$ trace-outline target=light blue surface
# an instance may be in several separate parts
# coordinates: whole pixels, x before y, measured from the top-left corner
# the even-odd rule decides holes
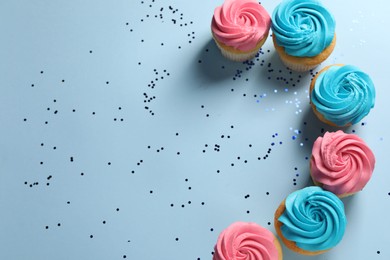
[[[319,122],[312,113],[307,96],[311,73],[290,73],[281,63],[269,38],[253,66],[228,61],[222,57],[211,38],[210,23],[214,8],[222,1],[70,1],[43,1],[9,0],[0,2],[0,126],[0,259],[210,259],[218,234],[231,223],[237,221],[252,221],[273,230],[273,214],[280,202],[294,190],[310,185],[308,160],[314,140],[325,130],[334,130]],[[373,178],[362,192],[351,198],[344,199],[348,223],[344,238],[338,246],[326,254],[314,257],[302,257],[284,248],[285,259],[390,259],[389,242],[390,224],[386,219],[390,210],[390,180],[387,161],[389,137],[388,34],[384,32],[390,25],[385,1],[324,1],[337,20],[337,45],[331,57],[315,71],[328,64],[341,63],[356,65],[371,76],[376,86],[377,96],[375,107],[361,124],[345,129],[348,133],[354,131],[366,141],[375,153],[377,161]],[[279,1],[263,1],[270,14]]]

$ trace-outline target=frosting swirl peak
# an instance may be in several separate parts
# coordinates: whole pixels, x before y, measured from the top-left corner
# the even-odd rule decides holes
[[[217,243],[215,246],[215,251],[213,256],[213,260],[275,260],[282,259],[274,243],[276,239],[272,232],[262,227],[255,223],[239,222],[235,222],[227,228],[219,235]]]
[[[265,37],[267,37],[271,24],[271,20],[267,11],[255,0],[225,0],[222,6],[215,8],[211,27],[214,37],[220,42],[226,45],[242,51],[249,51],[255,49],[257,44]]]
[[[347,221],[346,220],[343,203],[337,196],[330,192],[326,191],[319,187],[311,186],[291,193],[285,200],[285,209],[283,213],[277,220],[282,222],[281,231],[284,237],[289,240],[294,242],[298,247],[311,252],[329,250],[340,242],[344,234]]]
[[[284,47],[287,54],[298,57],[313,57],[319,54],[327,47],[331,44],[335,33],[335,22],[334,18],[328,10],[317,0],[284,0],[276,7],[272,15],[272,29],[278,45]]]
[[[363,140],[356,135],[352,134],[346,134],[340,130],[336,132],[326,132],[323,137],[318,137],[313,146],[311,161],[311,174],[313,181],[321,184],[323,188],[332,192],[338,195],[345,195],[357,192],[363,189],[364,187],[371,178],[375,163],[375,158],[373,153]]]
[[[315,80],[311,93],[311,101],[318,113],[322,114],[325,119],[339,126],[344,126],[357,123],[364,117],[365,117],[374,106],[375,100],[375,88],[373,83],[369,76],[356,67],[351,65],[340,66],[334,65],[326,68],[318,76]]]

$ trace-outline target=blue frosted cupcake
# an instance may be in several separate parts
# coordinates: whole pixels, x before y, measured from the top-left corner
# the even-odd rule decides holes
[[[361,121],[370,111],[374,107],[376,94],[373,82],[369,76],[358,68],[351,65],[342,65],[338,64],[328,66],[321,70],[312,81],[310,87],[310,93],[311,105],[314,112],[320,120],[332,126],[342,127],[352,125]]]
[[[297,71],[307,71],[314,68],[327,59],[332,52],[336,43],[335,24],[335,20],[332,14],[317,0],[283,0],[275,9],[272,16],[272,23],[271,27],[273,32],[273,40],[275,48],[284,64],[291,69]]]
[[[304,255],[315,255],[324,253],[336,246],[342,239],[344,235],[347,222],[344,209],[344,205],[340,199],[333,193],[316,186],[311,186],[291,193],[280,205],[275,213],[275,228],[278,235],[287,248]]]

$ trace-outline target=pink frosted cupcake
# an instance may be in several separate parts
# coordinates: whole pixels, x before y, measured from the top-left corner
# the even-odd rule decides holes
[[[270,16],[263,6],[259,4],[256,0],[225,0],[222,6],[216,7],[212,20],[211,29],[214,40],[224,56],[234,61],[244,61],[253,58],[267,39],[271,24]]]
[[[323,137],[318,137],[313,146],[310,164],[311,176],[315,184],[327,190],[332,192],[340,197],[346,197],[362,190],[371,178],[375,164],[375,157],[373,153],[364,141],[356,135],[352,134],[347,134],[340,130],[336,132],[326,132]]]
[[[213,260],[232,260],[245,259],[268,260],[282,260],[283,258],[281,246],[279,242],[272,232],[262,227],[255,223],[239,222],[234,222],[219,235],[217,243],[215,246],[214,251]]]

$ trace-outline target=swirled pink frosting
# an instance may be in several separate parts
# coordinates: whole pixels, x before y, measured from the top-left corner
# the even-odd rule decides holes
[[[279,256],[279,252],[274,243],[275,237],[272,232],[262,227],[255,223],[239,222],[235,222],[223,231],[221,233],[218,238],[217,244],[215,246],[214,251],[213,260],[277,260]]]
[[[373,153],[363,140],[356,135],[352,134],[347,134],[340,130],[336,132],[326,132],[323,137],[318,137],[314,144],[312,149],[311,166],[311,174],[314,181],[320,183],[324,189],[328,190],[338,195],[344,195],[357,192],[363,189],[372,176],[375,164],[375,158]]]
[[[260,41],[265,37],[267,37],[271,23],[270,17],[267,11],[255,0],[225,0],[222,6],[215,8],[211,27],[214,37],[220,42],[226,45],[242,51],[248,51],[253,50]]]

